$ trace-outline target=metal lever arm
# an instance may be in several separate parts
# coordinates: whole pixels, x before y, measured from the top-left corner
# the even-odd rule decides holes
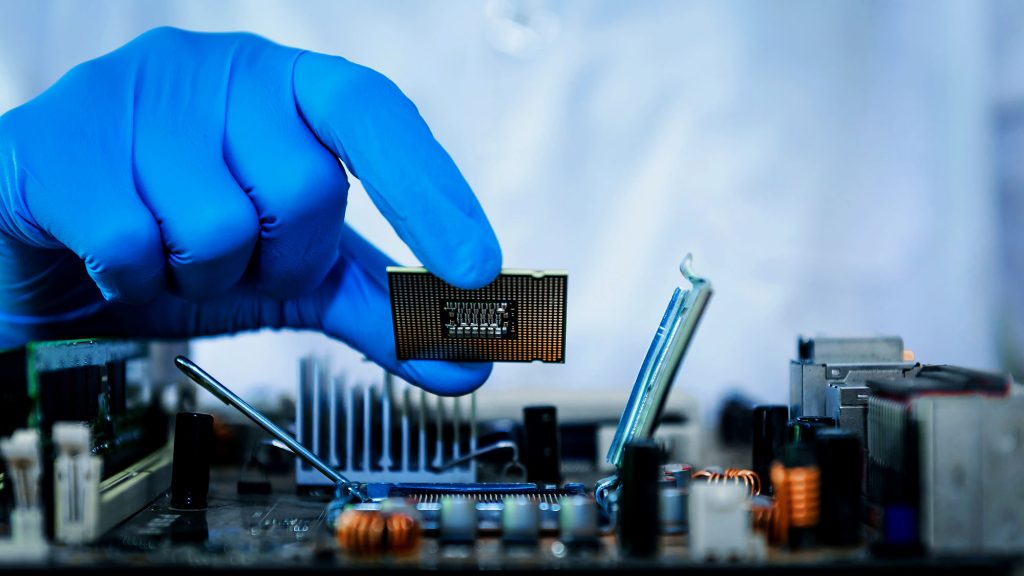
[[[183,356],[177,356],[175,360],[176,367],[192,380],[229,406],[233,407],[251,420],[290,449],[294,453],[320,472],[350,495],[364,501],[368,500],[367,496],[358,488],[357,484],[351,481],[317,456],[288,433],[274,423],[189,359]]]

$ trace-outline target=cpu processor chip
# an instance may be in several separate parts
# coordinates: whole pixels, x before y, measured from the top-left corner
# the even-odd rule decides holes
[[[479,289],[467,290],[454,287],[420,267],[387,267],[397,356],[399,360],[420,359],[455,361],[564,362],[567,272],[562,271],[505,270],[490,284]]]

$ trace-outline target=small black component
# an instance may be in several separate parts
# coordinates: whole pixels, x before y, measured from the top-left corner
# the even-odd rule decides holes
[[[846,546],[859,544],[861,540],[861,493],[864,454],[858,437],[854,432],[835,429],[818,431],[815,437],[815,447],[820,476],[820,505],[819,538],[821,543],[827,545]]]
[[[442,300],[441,305],[441,322],[443,327],[442,336],[446,338],[463,339],[487,339],[514,340],[518,334],[518,306],[515,300],[490,301],[480,300]]]
[[[210,414],[179,412],[176,417],[172,472],[172,481],[170,506],[175,509],[184,510],[198,510],[206,508],[209,488],[210,467],[212,455],[213,431],[213,418]]]
[[[788,407],[781,405],[762,405],[754,407],[753,412],[752,468],[761,481],[762,493],[772,494],[773,490],[770,478],[770,467],[772,462],[783,457],[786,444],[788,412]]]
[[[52,426],[53,422],[66,421],[91,421],[97,418],[98,414],[101,394],[104,390],[103,368],[97,364],[88,366],[74,367],[41,373],[38,378],[40,402],[40,418],[44,426]]]
[[[718,431],[719,439],[723,446],[732,447],[744,447],[750,444],[752,436],[750,413],[753,403],[746,397],[738,393],[732,393],[727,397],[722,406],[720,413]]]
[[[789,422],[789,439],[791,443],[813,447],[817,432],[824,430],[831,429],[836,427],[836,423],[833,418],[820,416],[802,416]]]
[[[662,475],[661,468],[662,452],[659,446],[653,440],[637,440],[626,445],[620,475],[622,485],[618,508],[619,524],[618,529],[619,543],[625,555],[637,557],[650,557],[657,554],[659,539],[659,485]]]
[[[0,374],[3,374],[5,384],[0,387],[0,437],[8,437],[17,429],[26,426],[33,409],[33,401],[29,394],[26,350],[22,348],[0,351]],[[5,490],[0,486],[0,493]],[[11,483],[5,483],[8,487]]]
[[[560,435],[557,416],[557,409],[553,406],[528,406],[523,409],[525,436],[524,462],[527,470],[527,482],[542,484],[560,484],[561,480]]]

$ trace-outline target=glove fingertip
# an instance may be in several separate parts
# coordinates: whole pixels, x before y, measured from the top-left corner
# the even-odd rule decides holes
[[[496,238],[491,232],[490,237],[471,243],[467,243],[457,256],[448,255],[443,262],[439,263],[434,267],[427,265],[429,269],[451,285],[464,289],[475,289],[483,287],[491,283],[500,273],[502,266],[502,253]]]
[[[158,295],[163,285],[163,275],[148,272],[144,270],[117,273],[88,266],[87,270],[103,298],[108,302],[114,303],[135,305],[148,303]]]
[[[458,363],[420,360],[404,362],[401,367],[402,376],[414,384],[434,394],[445,396],[461,396],[472,392],[479,388],[489,378],[494,365],[490,363]]]

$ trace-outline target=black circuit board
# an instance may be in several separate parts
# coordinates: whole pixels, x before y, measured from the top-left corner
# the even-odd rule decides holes
[[[615,532],[606,532],[589,546],[575,548],[562,543],[556,531],[542,529],[537,543],[504,543],[498,530],[481,530],[473,543],[446,543],[427,527],[417,547],[402,553],[358,553],[340,547],[330,527],[327,502],[297,497],[285,489],[263,496],[237,496],[229,483],[213,482],[207,510],[183,511],[170,508],[166,494],[89,546],[53,546],[46,568],[53,570],[142,570],[173,573],[214,569],[238,571],[287,570],[294,573],[382,570],[469,570],[558,571],[562,573],[639,573],[694,570],[734,573],[746,569],[760,573],[785,574],[812,569],[833,574],[860,574],[869,569],[916,569],[924,573],[1012,574],[1015,563],[1003,557],[873,558],[864,547],[824,548],[792,552],[784,548],[773,551],[766,561],[751,563],[723,559],[716,563],[698,563],[689,557],[686,534],[659,536],[659,553],[651,558],[626,558],[618,547]]]
[[[420,359],[458,361],[548,362],[561,363],[565,361],[565,334],[567,273],[562,272],[505,270],[490,285],[474,290],[461,289],[450,285],[422,268],[388,267],[388,275],[397,355],[400,360]]]
[[[325,550],[333,557],[336,547],[330,532],[324,525],[325,506],[323,502],[301,499],[286,494],[238,496],[226,485],[215,485],[211,491],[208,508],[194,511],[177,510],[169,506],[169,495],[162,496],[134,516],[105,535],[88,550],[60,557],[59,564],[78,565],[166,566],[171,565],[221,567],[241,566],[279,569],[298,565],[315,566],[318,554]]]

